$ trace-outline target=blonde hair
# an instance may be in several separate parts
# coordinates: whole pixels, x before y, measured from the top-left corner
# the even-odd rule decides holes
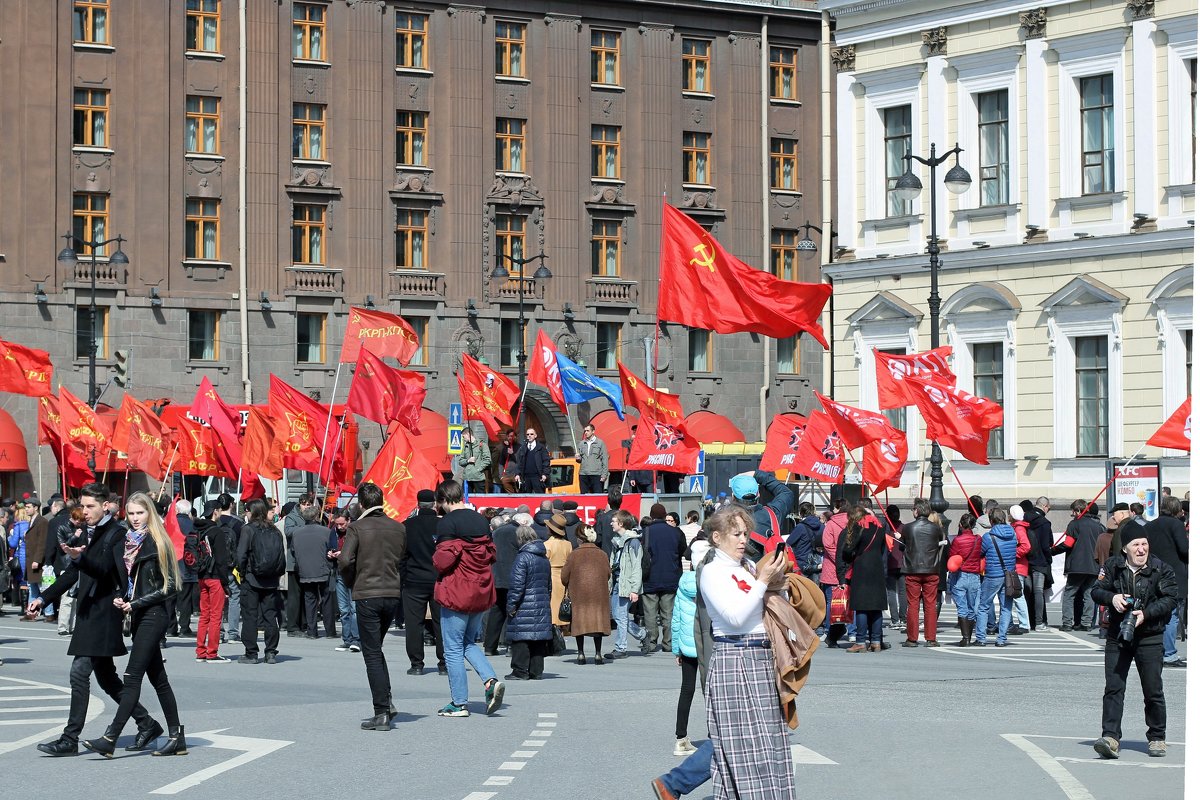
[[[164,576],[167,592],[177,590],[181,582],[177,558],[173,544],[152,500],[146,492],[136,492],[128,498],[127,504],[136,504],[147,511],[147,530],[156,547],[160,573]]]

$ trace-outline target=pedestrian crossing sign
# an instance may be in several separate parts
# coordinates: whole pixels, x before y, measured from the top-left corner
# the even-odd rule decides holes
[[[694,474],[692,475],[687,475],[684,480],[684,489],[685,493],[703,495],[707,493],[707,476],[700,474]]]
[[[450,425],[448,428],[448,454],[460,454],[463,448],[462,437],[464,426],[458,425]]]

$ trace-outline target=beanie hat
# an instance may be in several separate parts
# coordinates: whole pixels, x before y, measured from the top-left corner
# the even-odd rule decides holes
[[[1014,505],[1010,507],[1009,512],[1010,517],[1015,521],[1024,521],[1025,510],[1019,505]]]
[[[429,504],[431,505],[436,502],[436,494],[433,490],[427,489],[419,490],[416,497],[418,504]]]
[[[1028,499],[1024,499],[1019,504],[1027,516],[1032,513],[1034,507],[1033,503]]]
[[[1120,536],[1121,548],[1123,549],[1135,540],[1147,538],[1143,526],[1128,521],[1120,528]]]
[[[666,518],[666,507],[660,503],[654,503],[649,510],[649,514],[652,519],[658,520],[662,520]]]

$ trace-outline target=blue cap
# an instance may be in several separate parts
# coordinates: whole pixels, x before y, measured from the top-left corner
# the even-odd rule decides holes
[[[741,499],[750,496],[756,496],[758,492],[758,483],[751,475],[735,475],[730,483],[730,491],[734,498]]]
[[[718,493],[718,498],[724,498],[727,496],[726,492],[722,491]]]
[[[713,498],[714,497],[710,494],[706,494],[704,498],[707,502],[707,500],[712,500]]]

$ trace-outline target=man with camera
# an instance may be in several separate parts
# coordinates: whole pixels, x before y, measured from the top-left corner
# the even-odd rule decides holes
[[[1094,744],[1094,750],[1104,758],[1114,759],[1119,757],[1125,687],[1131,663],[1136,663],[1144,697],[1150,757],[1166,756],[1166,705],[1162,681],[1163,659],[1163,631],[1176,605],[1177,591],[1175,572],[1161,560],[1150,555],[1149,543],[1141,526],[1127,525],[1120,530],[1121,554],[1107,559],[1090,594],[1095,603],[1109,606],[1111,611],[1105,648],[1105,686],[1102,715],[1102,736]]]

